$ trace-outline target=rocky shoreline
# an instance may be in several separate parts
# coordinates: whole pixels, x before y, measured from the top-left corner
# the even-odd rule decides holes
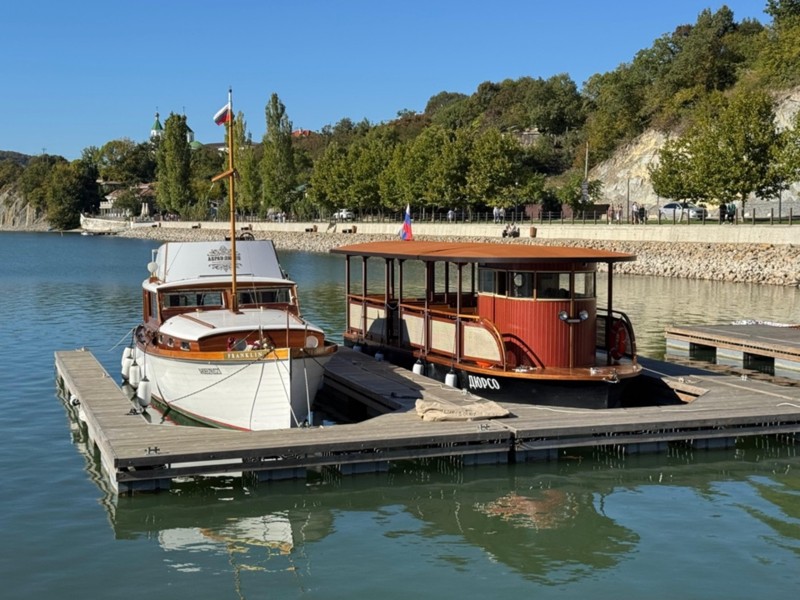
[[[581,246],[637,254],[637,260],[630,263],[617,263],[614,272],[639,275],[800,287],[800,246],[780,244],[700,243],[679,243],[661,242],[535,239],[529,238],[492,238],[493,242],[563,246]],[[334,247],[347,244],[381,240],[396,239],[396,236],[334,233],[263,232],[253,231],[257,239],[272,239],[278,250],[295,250],[311,252],[327,252]],[[127,237],[163,241],[190,241],[223,239],[226,232],[224,228],[212,229],[135,228],[118,235]],[[414,238],[421,240],[462,241],[488,241],[484,238],[420,236]]]

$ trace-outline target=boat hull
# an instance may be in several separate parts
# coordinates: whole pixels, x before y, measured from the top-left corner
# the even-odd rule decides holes
[[[121,232],[130,229],[130,223],[128,219],[91,217],[80,215],[80,223],[81,227],[85,232],[93,234],[112,234]]]
[[[613,375],[613,367],[605,368],[600,372],[607,372],[607,378],[577,379],[551,379],[516,373],[489,372],[485,369],[472,370],[467,367],[427,361],[422,366],[424,376],[446,383],[449,375],[455,375],[456,386],[484,398],[498,402],[531,404],[547,406],[593,409],[617,408],[623,405],[625,391],[632,379],[619,379]],[[389,348],[361,341],[357,345],[370,354],[380,350],[385,360],[402,367],[412,370],[417,360],[411,351],[395,347]],[[352,340],[345,340],[346,345],[352,347],[356,346]]]
[[[331,356],[330,352],[311,357],[277,358],[273,355],[254,360],[252,356],[242,360],[211,361],[178,359],[149,353],[145,355],[138,347],[134,357],[142,375],[150,381],[152,400],[164,410],[175,412],[192,421],[215,427],[240,430],[259,430],[282,429],[304,425],[309,418],[310,408],[323,377],[325,365]]]
[[[133,219],[109,217],[90,217],[80,214],[80,224],[81,228],[85,233],[95,235],[111,235],[125,231],[133,228],[146,227],[154,227],[158,224],[149,219]]]

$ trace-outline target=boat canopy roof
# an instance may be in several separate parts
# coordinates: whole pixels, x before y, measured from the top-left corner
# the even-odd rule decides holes
[[[347,245],[332,249],[331,252],[353,256],[379,257],[432,262],[475,263],[487,264],[496,263],[553,263],[576,262],[607,263],[634,261],[637,257],[633,254],[589,248],[519,244],[508,244],[485,242],[458,242],[410,241],[394,240]]]
[[[217,282],[221,280],[230,280],[232,273],[230,241],[208,242],[166,242],[158,248],[155,259],[157,280],[160,286],[184,283],[195,283],[200,280]],[[280,266],[273,243],[269,239],[255,241],[240,241],[236,243],[237,263],[237,278],[250,281],[261,280],[281,281],[290,284]]]
[[[245,335],[250,332],[259,331],[272,333],[276,331],[282,332],[288,329],[322,333],[321,329],[283,310],[267,309],[244,309],[237,313],[225,310],[196,311],[175,316],[164,322],[159,329],[160,333],[186,340],[197,341],[204,338],[232,334]]]

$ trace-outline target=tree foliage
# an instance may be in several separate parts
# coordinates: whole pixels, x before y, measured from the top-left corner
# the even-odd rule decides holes
[[[717,202],[735,199],[745,203],[749,195],[754,193],[763,197],[775,196],[782,183],[775,166],[784,139],[776,130],[772,99],[764,92],[743,90],[729,97],[718,94],[711,96],[701,107],[693,124],[681,138],[667,143],[660,151],[660,164],[650,172],[655,191],[665,197],[700,199]]]
[[[295,196],[297,181],[292,142],[292,128],[285,107],[276,94],[272,94],[269,102],[266,107],[266,131],[262,141],[263,155],[261,159],[261,170],[262,199],[261,214],[266,214],[266,210],[272,209],[285,210],[289,208]]]
[[[25,169],[20,179],[20,188],[26,200],[34,209],[43,211],[47,209],[48,200],[48,190],[51,179],[50,174],[57,165],[65,164],[68,162],[62,157],[43,154],[32,158]]]
[[[475,140],[471,155],[469,169],[466,178],[466,192],[468,205],[473,206],[483,203],[493,206],[506,207],[513,203],[513,192],[516,179],[516,172],[515,168],[518,163],[519,151],[519,145],[513,137],[500,134],[497,130],[492,129],[486,131]]]
[[[21,176],[24,170],[23,166],[16,162],[11,160],[0,160],[0,190],[7,185],[15,183]]]
[[[99,190],[96,182],[97,174],[95,166],[87,161],[78,160],[71,163],[65,161],[56,163],[49,172],[45,196],[48,219],[52,228],[65,230],[77,228],[79,224],[79,216],[81,212],[90,211],[96,208],[99,202]]]
[[[192,202],[190,183],[191,177],[191,150],[188,140],[188,128],[185,116],[172,113],[165,121],[163,135],[157,149],[157,201],[161,210],[187,216]]]
[[[779,27],[789,21],[800,16],[800,0],[767,0],[767,4],[765,12],[773,18],[775,25]]]
[[[126,138],[111,140],[101,147],[97,153],[96,158],[100,178],[105,181],[118,182],[128,186],[140,183],[154,181],[156,169],[155,154],[151,142],[138,143]]]

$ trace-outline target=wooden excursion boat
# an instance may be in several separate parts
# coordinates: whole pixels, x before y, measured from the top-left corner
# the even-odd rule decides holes
[[[597,408],[619,407],[626,384],[640,374],[633,327],[626,314],[613,309],[613,264],[636,259],[634,255],[594,249],[515,244],[417,241],[387,241],[348,245],[331,250],[346,257],[346,315],[345,344],[382,356],[392,362],[493,400],[551,405]],[[597,307],[596,268],[598,264],[608,265],[607,307]],[[414,290],[408,272],[417,265],[425,284]],[[382,267],[382,273],[373,276],[374,269]]]
[[[338,347],[326,339],[322,330],[301,317],[296,284],[283,273],[272,241],[245,240],[236,234],[233,182],[233,154],[229,146],[229,170],[214,179],[230,178],[231,235],[223,241],[166,243],[160,246],[148,266],[150,276],[142,282],[143,321],[134,331],[131,349],[127,347],[122,360],[122,375],[134,388],[143,406],[151,399],[165,410],[211,426],[243,430],[279,429],[300,426],[310,420],[311,405],[322,380],[324,366]]]

